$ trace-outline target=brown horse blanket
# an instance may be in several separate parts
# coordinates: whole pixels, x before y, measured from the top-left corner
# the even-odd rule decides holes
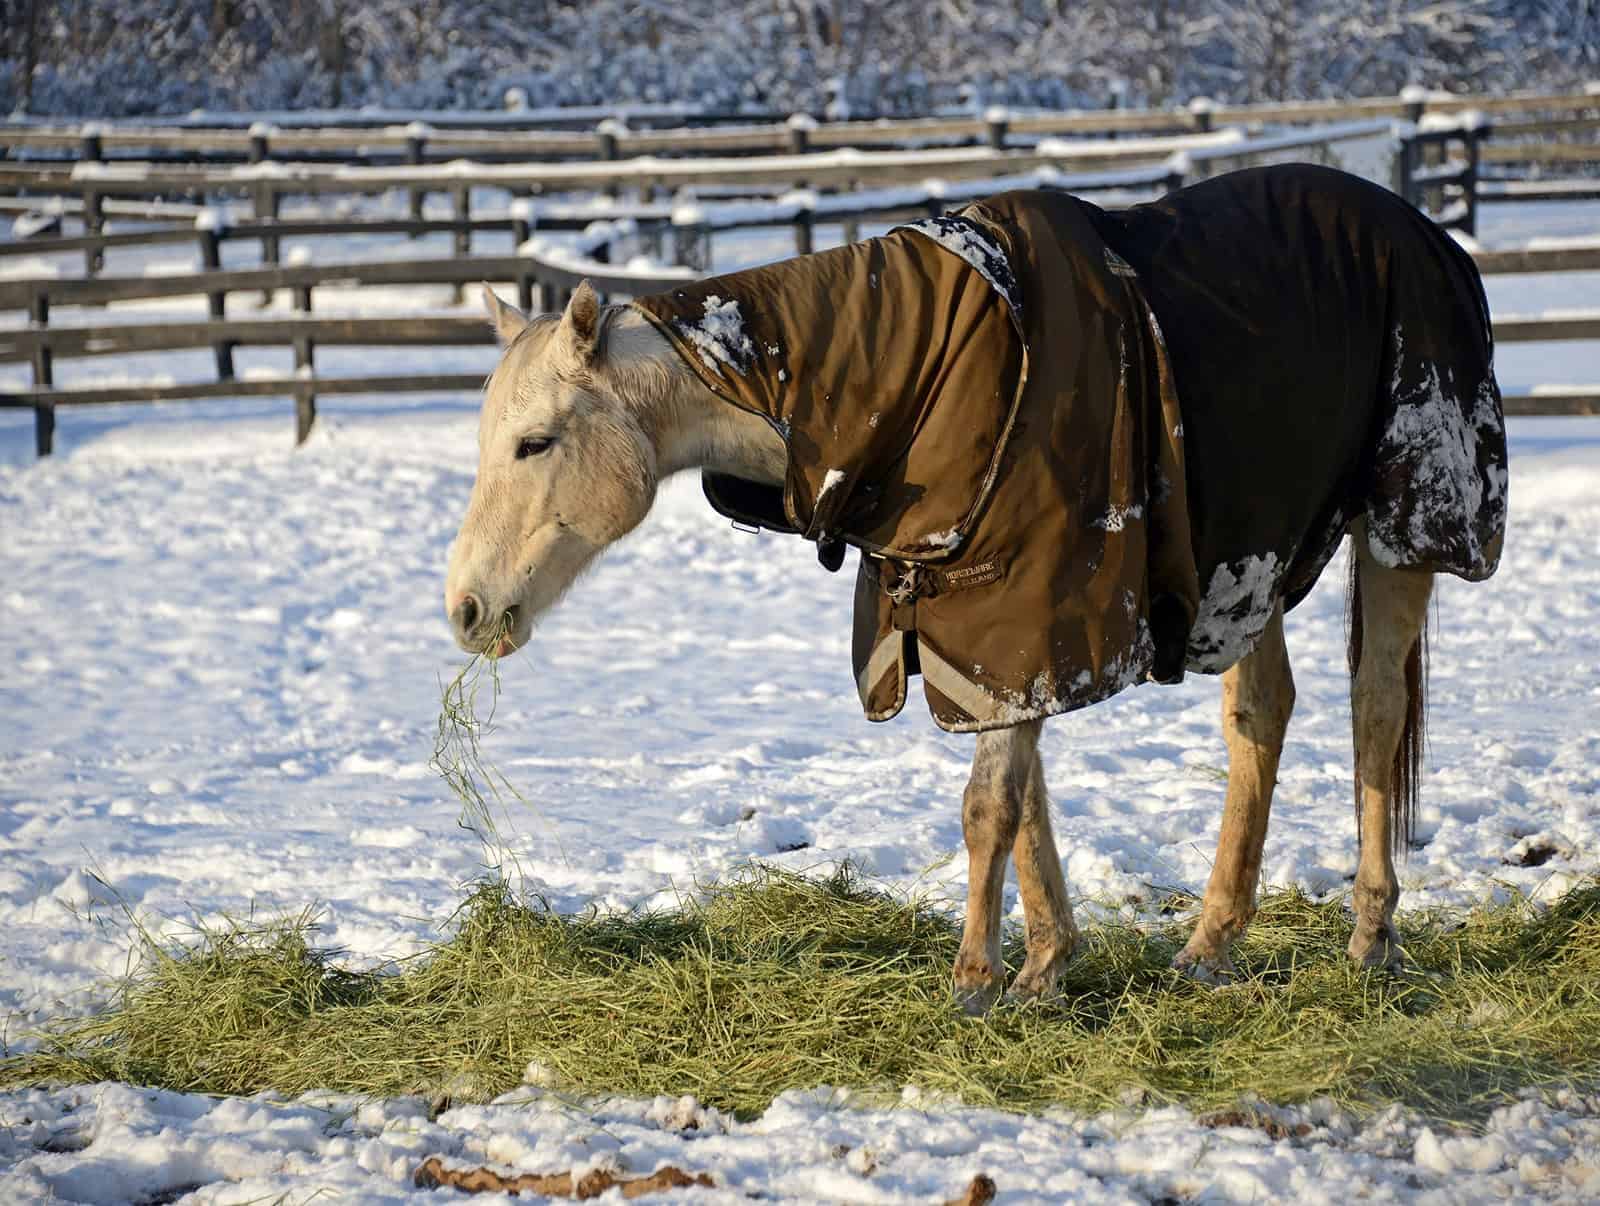
[[[1176,682],[1187,668],[1218,673],[1253,649],[1279,598],[1291,607],[1309,590],[1354,516],[1367,514],[1375,554],[1391,564],[1485,578],[1497,563],[1505,515],[1505,447],[1486,306],[1471,260],[1415,210],[1378,187],[1326,169],[1295,166],[1238,172],[1116,214],[1060,193],[1015,192],[839,249],[721,277],[636,302],[713,393],[770,421],[789,446],[788,474],[781,490],[708,472],[706,495],[724,515],[817,540],[827,563],[842,542],[861,549],[853,649],[858,688],[868,717],[887,720],[903,707],[908,675],[920,672],[935,721],[952,731],[996,728],[1094,703],[1145,678]]]

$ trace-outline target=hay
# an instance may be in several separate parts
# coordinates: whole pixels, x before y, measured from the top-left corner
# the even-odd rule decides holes
[[[948,974],[958,935],[947,915],[869,887],[847,868],[820,882],[757,867],[673,911],[562,917],[496,883],[479,886],[451,920],[448,938],[421,956],[374,973],[352,973],[313,946],[311,918],[206,931],[176,950],[145,938],[146,958],[104,1015],[62,1024],[37,1051],[0,1062],[0,1084],[112,1080],[209,1093],[337,1091],[489,1099],[531,1078],[575,1093],[692,1094],[705,1103],[749,1117],[784,1090],[828,1084],[892,1098],[905,1084],[972,1103],[1026,1111],[1058,1104],[1089,1111],[1140,1100],[1214,1110],[1254,1097],[1285,1104],[1325,1095],[1354,1108],[1399,1099],[1445,1117],[1467,1117],[1531,1084],[1591,1079],[1600,1065],[1600,885],[1585,885],[1543,911],[1522,900],[1461,915],[1412,915],[1401,920],[1416,973],[1401,980],[1353,970],[1343,955],[1351,927],[1341,902],[1319,903],[1292,891],[1270,894],[1237,957],[1242,980],[1215,991],[1176,977],[1167,964],[1185,935],[1176,922],[1148,932],[1112,925],[1089,928],[1081,954],[1066,970],[1060,1006],[1000,1007],[984,1020],[965,1019],[951,1004]]]
[[[532,807],[508,778],[485,758],[481,742],[491,730],[501,694],[498,649],[512,627],[507,613],[480,652],[473,655],[449,683],[441,683],[441,703],[430,767],[441,778],[460,806],[458,824],[477,839],[483,851],[483,866],[490,876],[522,883],[521,869],[502,832],[502,823],[514,832],[511,804]],[[487,693],[487,707],[479,700]]]

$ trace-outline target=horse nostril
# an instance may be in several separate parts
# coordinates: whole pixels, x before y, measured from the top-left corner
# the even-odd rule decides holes
[[[482,614],[483,609],[477,598],[471,594],[466,594],[457,606],[452,618],[456,631],[464,637],[469,636],[477,626]]]

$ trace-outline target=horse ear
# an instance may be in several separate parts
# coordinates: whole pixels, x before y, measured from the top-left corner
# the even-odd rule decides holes
[[[520,310],[499,298],[487,282],[481,284],[483,301],[499,341],[503,345],[509,345],[526,326],[528,320]]]
[[[585,279],[576,288],[563,316],[561,327],[569,347],[581,362],[587,363],[595,358],[598,345],[600,312],[599,299],[589,282]]]

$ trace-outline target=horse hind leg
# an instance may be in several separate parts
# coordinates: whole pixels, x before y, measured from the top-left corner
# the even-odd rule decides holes
[[[1011,848],[1018,835],[1028,780],[1036,761],[1040,722],[1035,721],[978,735],[971,776],[963,800],[963,834],[968,853],[969,869],[968,907],[953,972],[955,997],[966,1013],[984,1014],[999,996],[1005,977],[1000,944],[1004,879]]]
[[[1255,650],[1227,671],[1223,678],[1222,724],[1229,755],[1228,786],[1217,853],[1202,902],[1202,913],[1186,946],[1174,959],[1174,968],[1205,983],[1224,983],[1234,974],[1230,950],[1254,916],[1257,888],[1270,809],[1283,742],[1296,697],[1284,637],[1281,603],[1274,611]]]
[[[1049,816],[1049,804],[1040,756],[1035,748],[1024,791],[1019,827],[1012,850],[1026,922],[1026,960],[1007,996],[1019,1002],[1050,998],[1054,993],[1057,978],[1076,948],[1078,937]]]
[[[1400,943],[1392,921],[1399,890],[1393,856],[1410,842],[1425,715],[1426,620],[1433,575],[1427,572],[1384,568],[1372,557],[1363,520],[1353,526],[1350,659],[1359,846],[1359,858],[1353,893],[1355,925],[1348,955],[1362,967],[1398,970],[1402,963]]]

